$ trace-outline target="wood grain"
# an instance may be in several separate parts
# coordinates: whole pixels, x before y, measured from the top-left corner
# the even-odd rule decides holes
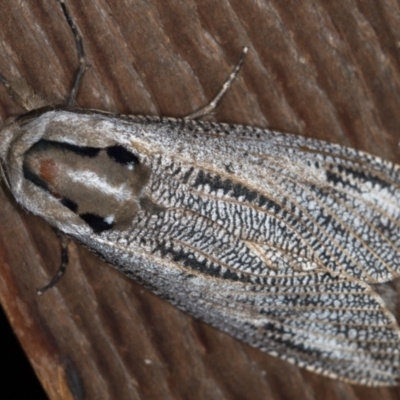
[[[237,60],[245,44],[250,50],[241,74],[213,117],[216,121],[257,125],[351,146],[399,163],[400,115],[400,3],[395,0],[370,1],[366,0],[252,0],[146,0],[66,0],[82,35],[91,67],[87,72],[76,105],[123,113],[174,116],[184,116],[206,103],[215,94]],[[5,193],[0,192],[0,300],[20,341],[50,399],[274,399],[376,399],[383,400],[400,398],[400,388],[369,388],[349,385],[313,374],[251,348],[177,310],[126,278],[79,245],[71,243],[69,247],[71,262],[66,275],[58,285],[42,297],[37,297],[34,290],[50,280],[59,263],[60,247],[55,235],[46,223],[21,209]],[[3,0],[0,15],[0,71],[10,79],[22,77],[51,103],[62,103],[69,93],[77,63],[73,39],[58,4],[52,0]],[[0,86],[0,113],[3,119],[21,112]]]

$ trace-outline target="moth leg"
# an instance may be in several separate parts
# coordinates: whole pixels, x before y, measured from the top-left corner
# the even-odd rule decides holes
[[[210,103],[185,117],[183,119],[195,119],[211,113],[216,107],[222,98],[228,90],[233,82],[236,78],[241,68],[248,50],[248,47],[244,47],[240,58],[238,62],[225,82],[220,90]]]
[[[84,49],[81,36],[65,4],[65,0],[57,0],[60,4],[66,20],[74,37],[79,61],[79,66],[76,72],[72,89],[67,101],[67,105],[74,105],[76,97],[81,84],[82,78],[85,72],[89,66],[86,59],[86,55]]]
[[[0,73],[0,83],[2,83],[11,99],[26,111],[30,111],[43,106],[47,104],[41,97],[34,93],[31,87],[26,83],[24,79],[18,79],[15,81],[10,82],[5,76]]]
[[[36,95],[27,83],[22,78],[16,81],[11,83],[5,76],[0,73],[0,83],[4,85],[10,97],[20,106],[26,111],[30,111],[34,109],[39,108],[47,104],[40,96]],[[72,89],[67,101],[67,105],[73,105],[80,87],[82,78],[89,65],[88,65],[81,37],[75,24],[65,4],[65,0],[57,0],[60,4],[64,14],[75,40],[79,62],[79,66],[75,76]]]
[[[56,230],[56,233],[60,241],[61,245],[61,263],[59,268],[57,272],[50,281],[50,282],[43,287],[37,290],[37,295],[41,296],[49,289],[56,285],[58,281],[59,281],[66,271],[69,259],[68,254],[68,244],[69,240],[67,236],[61,233],[60,231]]]
[[[8,80],[6,77],[4,77],[0,72],[0,81],[4,86],[5,87],[7,92],[10,97],[14,101],[26,111],[30,111],[30,109],[26,104],[26,100],[24,95],[18,92]]]
[[[5,184],[5,185],[9,191],[11,191],[10,184],[10,182],[5,172],[5,168],[2,162],[0,162],[0,182]]]

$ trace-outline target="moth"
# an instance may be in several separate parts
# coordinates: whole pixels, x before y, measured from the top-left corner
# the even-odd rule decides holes
[[[30,111],[2,127],[0,149],[4,179],[11,193],[22,207],[43,218],[58,230],[84,244],[122,272],[190,314],[264,351],[326,376],[364,385],[395,385],[400,374],[400,332],[398,323],[372,285],[391,281],[400,275],[400,181],[399,166],[360,151],[324,142],[254,127],[200,121],[195,119],[210,111],[226,91],[243,62],[243,56],[223,88],[210,105],[184,119],[144,116],[124,116],[72,107],[86,64],[81,38],[62,0],[58,0],[76,40],[80,64],[67,106],[32,108],[27,99],[13,88],[4,76],[0,79],[12,95]],[[54,285],[66,263],[65,256],[60,272],[49,286]]]

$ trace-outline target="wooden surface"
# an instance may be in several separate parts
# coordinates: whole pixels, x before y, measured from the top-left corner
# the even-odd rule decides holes
[[[237,60],[245,44],[250,50],[239,78],[214,115],[214,120],[261,126],[356,147],[400,163],[400,4],[398,0],[263,0],[113,0],[66,0],[82,35],[91,67],[87,72],[77,105],[124,113],[175,116],[184,116],[204,104],[215,94]],[[383,400],[400,398],[400,388],[369,388],[349,385],[310,373],[247,346],[177,310],[126,278],[79,245],[70,243],[70,267],[62,281],[42,297],[36,297],[35,289],[48,281],[58,267],[60,248],[57,238],[46,223],[18,207],[5,193],[0,192],[0,299],[20,341],[50,399],[264,399],[356,399]],[[52,0],[2,0],[0,18],[0,71],[9,78],[24,77],[29,84],[52,103],[63,102],[69,92],[77,62],[73,39],[58,4]],[[0,115],[4,118],[21,112],[0,86]]]

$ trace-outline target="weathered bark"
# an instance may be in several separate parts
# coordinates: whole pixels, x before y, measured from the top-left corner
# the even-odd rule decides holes
[[[215,94],[237,60],[245,44],[250,50],[239,78],[216,111],[215,120],[261,126],[352,146],[400,163],[399,141],[400,137],[400,3],[394,0],[299,0],[244,1],[240,0],[156,0],[144,1],[68,0],[67,4],[83,36],[91,68],[87,72],[76,105],[123,113],[174,116],[184,116],[206,103]],[[375,389],[349,385],[310,373],[251,348],[177,310],[122,275],[77,244],[70,244],[70,267],[62,281],[42,297],[36,297],[35,289],[48,281],[59,265],[60,249],[56,236],[45,222],[26,213],[1,191],[0,236],[0,300],[24,349],[51,399],[318,399],[394,399],[400,396],[400,388]],[[0,10],[0,71],[9,78],[21,77],[52,103],[62,103],[69,93],[77,61],[73,39],[57,1],[2,0]],[[21,112],[0,86],[0,114],[4,118]]]

